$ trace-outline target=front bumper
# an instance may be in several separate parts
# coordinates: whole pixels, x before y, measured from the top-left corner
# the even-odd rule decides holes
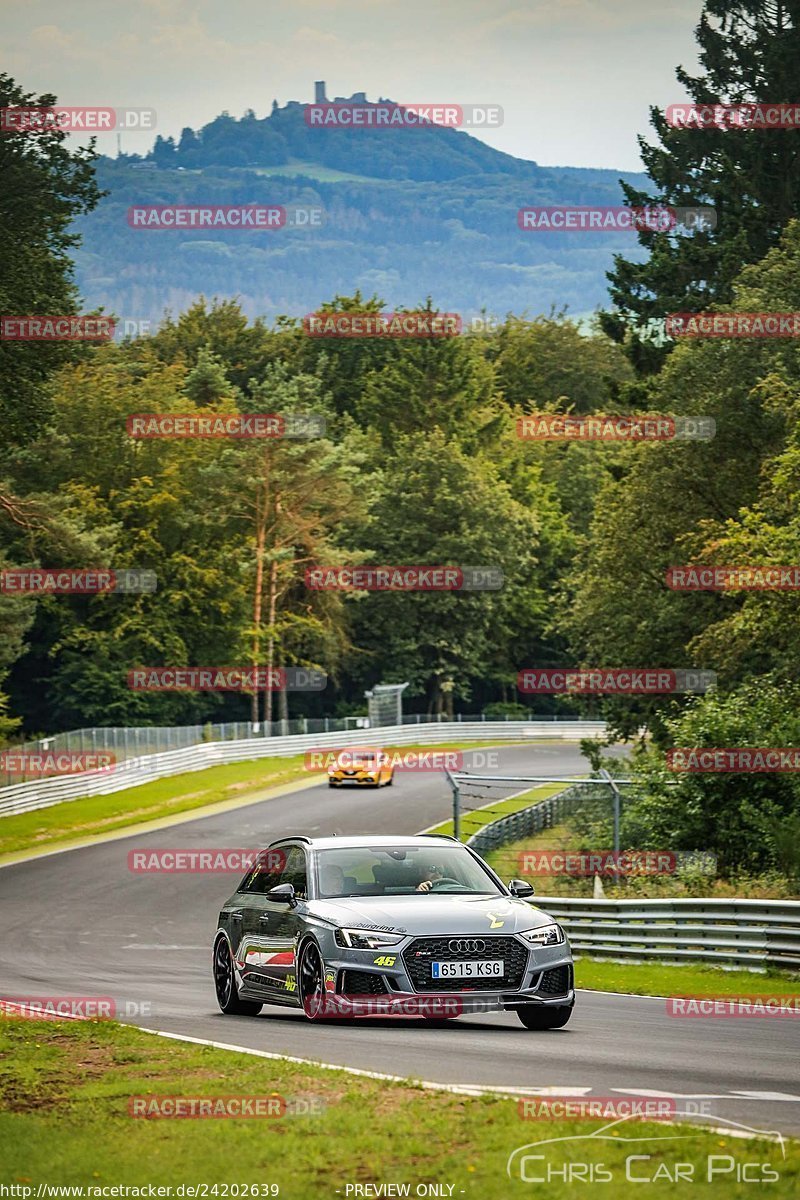
[[[367,776],[357,777],[359,776],[349,776],[329,775],[329,783],[337,786],[344,785],[367,786],[375,786],[379,781],[377,777]]]
[[[417,986],[409,973],[403,952],[418,939],[409,937],[396,947],[372,950],[345,948],[329,944],[324,955],[328,996],[343,997],[352,1008],[352,1015],[397,1015],[444,1016],[512,1010],[522,1005],[540,1005],[544,1007],[559,1007],[573,1004],[575,996],[572,954],[567,942],[555,946],[531,948],[520,939],[514,938],[527,951],[527,960],[521,972],[518,986],[508,986],[499,981],[495,986],[486,986],[488,980],[481,981],[481,987],[473,987],[467,979],[462,989],[453,988],[452,982],[443,983],[441,991],[426,981],[425,986]],[[437,1013],[436,1004],[443,1005],[448,1011]]]
[[[349,1018],[360,1017],[420,1017],[426,1019],[450,1019],[460,1016],[502,1011],[512,1011],[521,1006],[534,1004],[543,1007],[560,1007],[572,1005],[576,996],[571,987],[564,996],[544,998],[534,991],[507,994],[490,992],[474,993],[392,993],[377,995],[345,995],[337,993],[327,993],[324,999],[323,1011],[320,1015]]]

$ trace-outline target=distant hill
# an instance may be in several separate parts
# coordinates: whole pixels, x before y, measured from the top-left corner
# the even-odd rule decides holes
[[[165,167],[204,168],[214,166],[237,167],[276,167],[297,162],[309,162],[353,174],[388,180],[445,181],[477,173],[523,176],[537,164],[523,161],[495,149],[460,130],[431,124],[409,129],[331,128],[312,128],[305,119],[307,105],[293,100],[282,108],[274,105],[271,115],[260,120],[251,110],[238,120],[224,113],[198,131],[185,128],[178,142],[159,137],[147,159]],[[356,105],[363,109],[394,105],[393,101],[368,102],[362,93],[345,99],[341,107]]]
[[[521,232],[517,225],[517,209],[526,205],[621,204],[620,176],[642,187],[645,175],[607,170],[543,167],[498,151],[466,133],[436,126],[416,129],[314,129],[304,121],[305,104],[291,102],[260,120],[252,112],[239,119],[223,114],[197,132],[186,128],[178,141],[159,138],[149,155],[100,159],[97,179],[110,193],[95,212],[77,222],[84,244],[76,255],[76,275],[88,307],[102,306],[124,318],[158,321],[166,306],[177,312],[199,294],[236,296],[250,316],[302,315],[337,293],[377,292],[389,307],[414,306],[430,294],[439,307],[464,314],[549,311],[567,305],[573,314],[584,314],[606,301],[605,273],[615,249],[636,254],[634,234]],[[264,231],[131,229],[126,214],[132,204],[268,204],[321,206],[326,215],[323,228]]]

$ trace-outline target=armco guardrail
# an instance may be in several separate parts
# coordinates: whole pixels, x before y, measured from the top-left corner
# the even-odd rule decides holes
[[[342,717],[301,717],[257,723],[246,721],[196,724],[180,726],[90,727],[66,731],[5,748],[5,753],[28,755],[43,752],[50,754],[111,752],[116,762],[149,754],[164,753],[203,743],[226,741],[261,740],[265,738],[347,731],[370,728],[367,716]],[[403,714],[400,725],[447,724],[443,715],[411,714]],[[485,714],[460,714],[450,719],[458,724],[512,722],[512,717],[487,718]],[[530,714],[526,721],[557,723],[565,721],[586,722],[586,718],[561,717]],[[29,776],[23,772],[20,778],[14,778],[9,771],[3,771],[0,761],[0,788],[28,781]],[[513,720],[518,727],[522,718],[517,717]]]
[[[544,800],[498,819],[486,825],[467,839],[467,844],[477,852],[481,854],[545,829],[550,828],[575,807],[579,799],[586,799],[585,793],[594,789],[569,787],[564,790]],[[598,783],[604,795],[608,797],[608,785]],[[465,821],[469,814],[464,812],[461,821]]]
[[[791,969],[800,967],[800,901],[677,898],[616,900],[537,896],[534,902],[564,926],[574,951],[595,957],[638,961],[651,959],[671,963],[699,961],[762,970],[767,966]],[[467,841],[480,854],[552,826],[586,796],[585,789],[574,787],[490,823]]]
[[[537,896],[535,903],[556,918],[566,930],[574,951],[601,958],[635,960],[653,959],[674,963],[691,960],[761,969],[765,967],[800,968],[800,901],[717,899],[663,899],[607,900]],[[676,989],[681,981],[676,977]]]
[[[604,736],[605,723],[588,721],[486,722],[437,722],[426,725],[408,725],[237,741],[203,743],[179,750],[127,759],[106,772],[76,774],[27,782],[0,789],[0,816],[30,811],[88,796],[110,794],[161,778],[227,763],[267,757],[294,755],[310,749],[356,745],[445,744],[449,741],[492,740],[524,741],[528,738],[559,738],[566,740]]]

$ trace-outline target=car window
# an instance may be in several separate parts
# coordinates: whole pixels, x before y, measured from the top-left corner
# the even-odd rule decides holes
[[[293,886],[297,897],[307,898],[307,869],[305,852],[300,846],[293,846],[287,851],[286,863],[279,881],[282,885],[288,883]]]
[[[317,856],[317,884],[319,898],[353,895],[420,895],[419,884],[435,882],[437,892],[485,894],[502,894],[494,881],[472,855],[457,845],[423,847],[399,845],[395,847],[357,847],[321,850]]]
[[[273,887],[278,885],[281,881],[282,872],[280,868],[267,868],[260,865],[255,865],[241,883],[238,891],[264,895]]]

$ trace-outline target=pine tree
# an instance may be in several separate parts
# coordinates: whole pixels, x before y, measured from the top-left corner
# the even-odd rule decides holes
[[[0,312],[6,315],[54,314],[65,315],[79,311],[80,298],[74,283],[70,252],[81,242],[74,225],[75,218],[94,210],[102,195],[95,181],[94,164],[97,156],[93,147],[68,149],[68,134],[59,128],[48,128],[34,135],[10,128],[0,133],[0,176],[4,184],[0,198]],[[80,356],[82,348],[71,342],[17,341],[0,339],[0,478],[7,448],[32,440],[46,423],[51,406],[47,379],[66,361]],[[0,110],[5,113],[15,108],[49,107],[58,103],[55,95],[26,93],[10,76],[0,73]]]
[[[698,311],[731,301],[732,283],[743,266],[760,260],[776,243],[789,220],[800,213],[800,158],[797,129],[672,127],[662,111],[651,107],[651,123],[661,143],[654,146],[639,138],[643,161],[656,189],[653,195],[621,183],[629,206],[660,204],[676,207],[712,206],[716,211],[716,228],[687,232],[639,232],[639,242],[650,251],[648,260],[636,262],[617,255],[608,278],[616,311],[600,314],[604,331],[626,347],[633,363],[643,374],[658,367],[668,349],[654,337],[655,323],[669,312]],[[695,104],[740,104],[756,101],[797,105],[800,76],[800,0],[706,0],[696,34],[704,74],[694,77],[678,67],[676,77]]]
[[[218,403],[224,396],[230,396],[233,390],[227,378],[224,367],[218,356],[207,347],[199,351],[196,365],[188,374],[184,388],[186,394],[196,405],[212,405]]]

